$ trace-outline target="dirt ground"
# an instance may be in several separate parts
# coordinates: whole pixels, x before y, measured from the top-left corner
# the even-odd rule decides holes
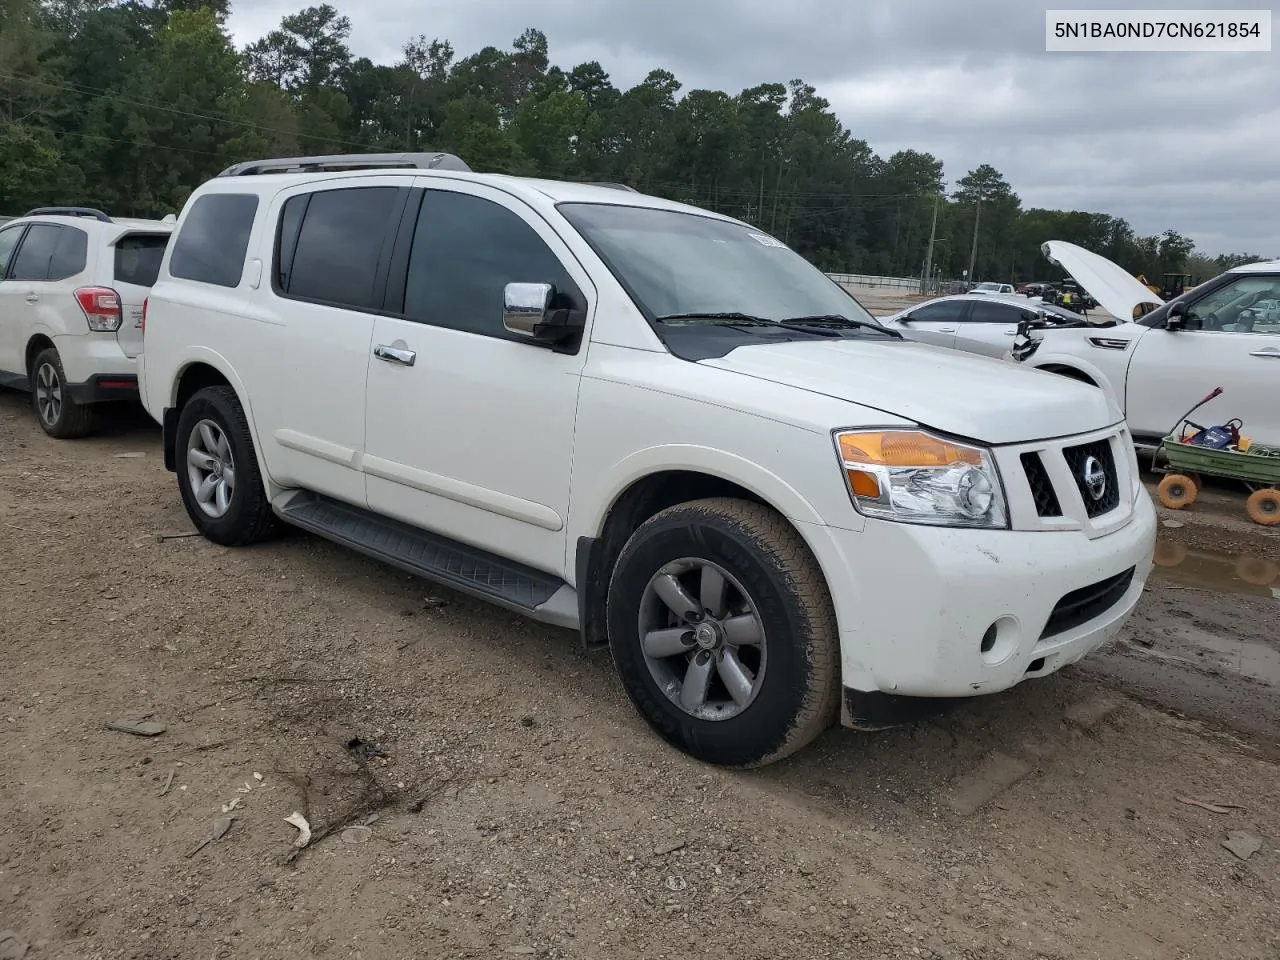
[[[606,654],[583,654],[572,634],[531,624],[298,533],[265,547],[232,552],[191,536],[160,541],[155,534],[190,531],[171,476],[162,469],[158,429],[136,411],[94,439],[56,443],[39,432],[21,396],[0,393],[0,816],[0,958],[498,958],[936,958],[1056,960],[1280,957],[1279,579],[1265,583],[1280,555],[1280,538],[1240,521],[1240,498],[1224,493],[1167,526],[1160,572],[1122,641],[1082,665],[914,727],[869,736],[834,730],[798,757],[758,773],[729,773],[683,758],[651,735],[622,693]],[[119,718],[156,720],[167,729],[150,740],[103,728]],[[1243,861],[1222,846],[1232,830],[1259,836],[1262,848]],[[299,852],[288,815],[307,816],[315,837]],[[227,834],[197,850],[230,805]],[[1215,812],[1177,798],[1224,804]]]

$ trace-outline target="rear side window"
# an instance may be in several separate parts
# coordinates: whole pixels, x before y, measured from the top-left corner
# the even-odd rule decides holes
[[[238,286],[242,277],[249,238],[258,205],[258,198],[254,195],[218,193],[202,196],[193,204],[175,240],[168,271],[173,277],[233,288]]]
[[[382,299],[377,273],[383,248],[394,228],[402,194],[399,187],[365,187],[322,191],[290,198],[282,211],[276,274],[279,291],[288,297],[357,310],[381,309]]]
[[[77,228],[64,226],[60,228],[60,235],[51,259],[48,278],[52,281],[67,279],[83,272],[86,268],[88,239],[86,232]]]
[[[152,287],[157,280],[160,266],[169,238],[168,234],[136,234],[123,237],[115,244],[114,257],[114,278],[116,282],[146,287]]]
[[[1011,305],[988,301],[975,301],[971,306],[971,310],[968,320],[973,323],[1016,323],[1020,318],[1018,309]]]
[[[28,230],[19,248],[11,269],[10,278],[16,280],[43,281],[48,279],[50,267],[61,230],[59,226],[47,224],[33,224]]]

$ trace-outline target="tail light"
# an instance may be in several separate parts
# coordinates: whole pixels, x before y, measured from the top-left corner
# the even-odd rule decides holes
[[[138,326],[140,334],[145,334],[145,329],[147,313],[149,301],[149,297],[144,298],[141,310],[141,314]]]
[[[83,287],[75,291],[76,300],[84,313],[90,330],[97,332],[115,332],[120,328],[122,321],[122,310],[119,296],[113,289],[102,287]]]

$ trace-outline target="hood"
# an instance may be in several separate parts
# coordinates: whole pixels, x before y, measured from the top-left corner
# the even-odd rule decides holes
[[[1120,321],[1131,321],[1152,308],[1162,306],[1164,301],[1117,264],[1097,254],[1065,241],[1052,240],[1044,243],[1041,250],[1046,259],[1062,268],[1110,314]],[[1146,311],[1134,312],[1140,304],[1150,304]]]
[[[989,444],[1021,443],[1088,432],[1120,422],[1124,417],[1102,390],[1046,372],[1020,366],[1010,362],[912,342],[846,339],[741,346],[723,357],[698,361],[708,366],[832,397],[901,417],[930,428]]]

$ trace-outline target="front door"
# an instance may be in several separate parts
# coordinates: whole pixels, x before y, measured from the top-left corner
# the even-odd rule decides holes
[[[28,311],[23,284],[11,282],[7,278],[7,273],[26,225],[19,224],[0,230],[0,386],[26,377],[23,332]]]
[[[962,299],[953,299],[927,303],[907,313],[900,321],[906,336],[911,339],[939,346],[951,348],[955,346],[958,327],[968,312],[970,305],[969,301]]]
[[[411,230],[402,232],[402,245],[412,237],[403,274],[394,256],[387,307],[391,314],[377,317],[369,359],[364,466],[369,506],[376,511],[564,577],[566,570],[566,523],[579,381],[587,350],[586,333],[574,352],[556,352],[507,332],[503,324],[504,287],[513,282],[552,283],[559,303],[587,311],[589,330],[594,291],[584,270],[544,220],[514,197],[485,185],[459,183],[425,190]]]
[[[1132,432],[1139,437],[1161,436],[1177,427],[1176,419],[1216,387],[1223,387],[1223,394],[1199,410],[1191,419],[1208,427],[1237,417],[1244,422],[1242,432],[1257,442],[1280,445],[1280,317],[1267,304],[1280,298],[1280,274],[1243,274],[1188,304],[1184,330],[1152,329],[1139,340],[1130,364],[1126,388],[1126,412]]]

